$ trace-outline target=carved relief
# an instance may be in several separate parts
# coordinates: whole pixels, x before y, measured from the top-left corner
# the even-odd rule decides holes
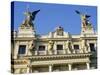
[[[53,48],[54,42],[53,41],[49,41],[48,46],[48,53],[51,54],[53,53]]]
[[[72,43],[69,39],[68,44],[68,49],[72,54],[73,50],[72,47]]]
[[[82,45],[83,43],[82,49],[84,53],[88,53],[88,50],[89,46],[87,44],[86,40],[83,40],[83,41]]]
[[[33,56],[34,53],[33,53],[35,49],[35,44],[33,39],[31,42],[30,40],[29,46],[29,50]]]
[[[71,52],[68,45],[69,43],[70,42],[65,42],[64,44],[66,52],[68,53],[72,53]]]

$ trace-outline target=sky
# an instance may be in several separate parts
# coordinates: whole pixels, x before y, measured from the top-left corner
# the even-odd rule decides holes
[[[14,2],[14,12],[13,10],[14,16],[14,30],[18,30],[18,28],[22,23],[25,19],[25,17],[24,12],[27,11],[27,5],[29,10],[30,11],[32,12],[37,10],[40,9],[40,11],[36,16],[35,20],[34,21],[34,26],[37,34],[46,34],[55,30],[56,27],[61,26],[63,27],[65,32],[69,32],[71,34],[80,34],[81,30],[81,20],[79,15],[77,14],[76,14],[75,10],[77,10],[85,14],[91,15],[90,20],[90,21],[92,24],[95,30],[97,31],[97,7],[95,6],[90,6],[76,5],[60,4],[43,3],[38,3],[28,2]],[[11,21],[13,21],[12,19]]]

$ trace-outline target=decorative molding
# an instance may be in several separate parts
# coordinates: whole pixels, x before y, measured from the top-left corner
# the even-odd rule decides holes
[[[25,56],[22,58],[27,59],[39,59],[37,60],[42,59],[49,59],[62,58],[78,58],[85,57],[89,57],[93,54],[89,53],[83,53],[85,54],[81,53],[79,54],[70,54],[64,55],[66,54],[62,55],[42,55],[36,56],[38,55],[30,56]]]

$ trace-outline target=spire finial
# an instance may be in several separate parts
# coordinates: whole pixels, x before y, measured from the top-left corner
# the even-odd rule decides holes
[[[27,4],[26,9],[27,12],[29,12],[29,4]]]

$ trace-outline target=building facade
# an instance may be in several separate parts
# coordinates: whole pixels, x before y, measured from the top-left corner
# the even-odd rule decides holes
[[[30,17],[34,17],[35,16],[31,16],[32,12],[27,11],[26,14],[26,18],[22,24],[22,25],[19,26],[18,31],[14,31],[12,32],[11,49],[11,72],[14,73],[28,73],[41,72],[45,72],[62,71],[80,70],[84,70],[95,69],[97,68],[97,34],[94,30],[91,23],[88,20],[88,18],[86,14],[80,14],[81,20],[81,33],[78,35],[73,35],[69,33],[64,31],[63,27],[59,26],[52,32],[51,32],[46,35],[40,35],[36,34],[36,31],[34,27],[34,20]],[[33,13],[37,13],[40,11],[38,10]]]

